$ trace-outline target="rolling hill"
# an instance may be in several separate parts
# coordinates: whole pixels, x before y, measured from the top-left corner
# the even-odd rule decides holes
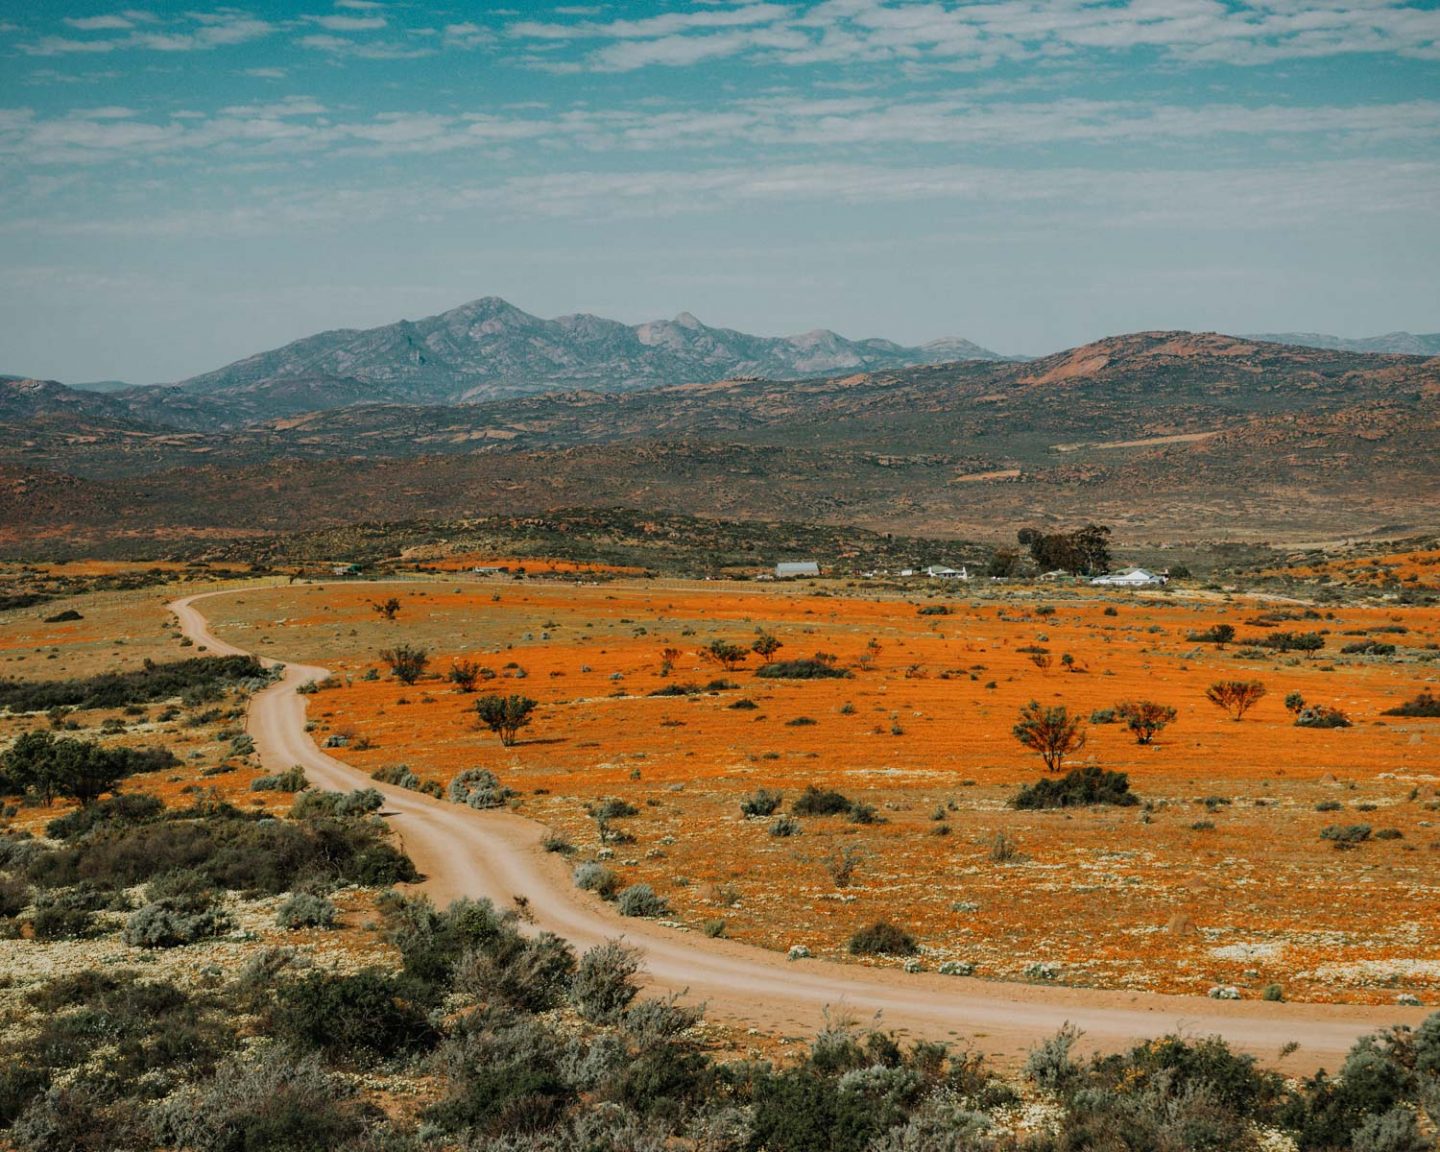
[[[1129,538],[1276,540],[1359,533],[1383,526],[1431,527],[1440,519],[1440,462],[1432,446],[1440,432],[1440,359],[1284,347],[1215,334],[1152,332],[1112,338],[1033,362],[973,362],[867,371],[795,381],[729,380],[615,393],[581,390],[460,405],[365,405],[323,410],[222,432],[184,432],[104,418],[114,398],[94,396],[84,422],[47,416],[37,396],[68,412],[72,401],[58,385],[0,384],[0,459],[10,494],[0,517],[0,545],[13,552],[44,539],[111,541],[127,536],[201,540],[349,524],[364,520],[450,519],[579,507],[629,507],[674,513],[864,526],[879,531],[1003,538],[1018,523],[1062,524],[1102,518]]]

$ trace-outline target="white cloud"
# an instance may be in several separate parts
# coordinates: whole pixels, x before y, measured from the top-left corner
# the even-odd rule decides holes
[[[101,15],[93,17],[66,17],[63,21],[66,25],[81,31],[129,30],[134,27],[134,22],[123,15]]]
[[[444,43],[448,47],[467,49],[485,46],[494,43],[495,37],[489,30],[472,22],[446,25],[443,30]]]
[[[653,65],[681,66],[724,56],[740,56],[795,66],[863,61],[984,67],[1002,60],[1026,60],[1085,52],[1123,52],[1146,47],[1182,61],[1252,65],[1281,60],[1365,53],[1388,53],[1424,59],[1440,58],[1440,11],[1406,0],[1326,0],[1303,4],[1287,0],[1255,0],[1227,5],[1219,0],[1131,0],[1102,4],[1087,0],[994,0],[990,3],[953,4],[927,0],[823,0],[803,9],[766,3],[670,14],[636,20],[518,21],[506,29],[513,38],[534,43],[621,40],[644,46],[589,48],[588,66],[601,70],[631,70]]]
[[[302,18],[330,31],[345,32],[376,30],[384,28],[388,25],[387,17],[382,16],[311,15]]]
[[[184,20],[169,25],[167,30],[146,30],[132,25],[153,23],[148,13],[127,10],[123,15],[133,29],[125,35],[101,39],[78,40],[60,36],[46,36],[20,47],[28,56],[46,56],[83,53],[102,53],[135,49],[169,53],[201,51],[242,44],[268,36],[277,30],[277,26],[231,8],[209,13],[188,13]]]
[[[401,43],[369,40],[361,41],[330,34],[314,34],[299,38],[296,42],[299,46],[331,55],[382,60],[415,59],[435,54],[433,48],[412,46]]]
[[[277,80],[284,79],[288,74],[286,69],[275,67],[257,67],[243,70],[241,74],[258,79]]]

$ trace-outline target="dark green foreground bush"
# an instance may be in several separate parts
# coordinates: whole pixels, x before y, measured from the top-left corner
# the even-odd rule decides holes
[[[1127,774],[1090,766],[1072,770],[1060,779],[1042,778],[1032,785],[1022,788],[1012,800],[1013,808],[1024,810],[1062,808],[1100,805],[1133,806],[1139,803],[1138,797],[1131,793]]]
[[[191,704],[217,699],[228,689],[269,678],[270,674],[254,656],[206,656],[162,664],[147,661],[141,670],[122,673],[106,673],[86,678],[55,681],[0,681],[0,708],[16,713],[46,711],[56,707],[86,709],[115,708],[179,697]]]

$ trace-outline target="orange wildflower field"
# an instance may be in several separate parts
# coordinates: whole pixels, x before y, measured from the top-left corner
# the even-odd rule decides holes
[[[329,666],[333,680],[308,702],[316,740],[343,739],[339,756],[369,772],[400,763],[442,786],[463,768],[488,767],[514,792],[513,806],[572,842],[578,859],[604,858],[626,884],[647,882],[670,903],[675,922],[779,950],[798,945],[838,959],[856,928],[884,918],[915,934],[927,969],[951,961],[974,965],[977,976],[1203,994],[1220,985],[1313,1001],[1388,1002],[1401,994],[1440,998],[1440,720],[1381,715],[1440,681],[1440,610],[1380,604],[1323,608],[1197,592],[1096,594],[1089,589],[985,588],[938,596],[817,586],[647,582],[591,584],[475,582],[249,589],[206,608],[218,634],[254,652]],[[1087,744],[1064,763],[1125,771],[1142,805],[1032,812],[1009,807],[1016,790],[1046,774],[1040,759],[1011,735],[1019,709],[1032,699],[1088,717],[1137,698],[1174,706],[1178,719],[1145,746],[1120,723],[1089,723]],[[474,659],[495,674],[476,691],[534,697],[534,721],[509,749],[475,724],[474,701],[444,678],[455,658]],[[744,818],[738,801],[759,787],[783,791],[782,814],[807,784],[837,790],[882,818],[858,824],[843,816],[800,816],[798,835],[772,835],[772,818]],[[761,629],[783,642],[776,660],[831,653],[847,678],[803,681],[758,678],[759,656],[725,672],[700,655],[716,637],[749,646]],[[1205,698],[1217,679],[1261,679],[1268,695],[1237,723]],[[390,678],[377,654],[398,643],[422,644],[432,655],[427,676],[409,687]],[[1293,693],[1347,714],[1351,728],[1298,728],[1284,698]],[[1255,649],[1250,642],[1278,630],[1324,633],[1324,650],[1307,655]],[[586,808],[613,795],[639,810],[610,824],[626,839],[604,843]],[[1369,824],[1375,835],[1349,852],[1320,836],[1328,825]],[[1189,637],[1222,622],[1235,626],[1237,639],[1224,648]],[[1341,647],[1368,639],[1397,645],[1385,656],[1342,654]],[[392,594],[402,601],[396,621],[385,621],[372,606]],[[696,695],[652,695],[685,683],[702,687]]]

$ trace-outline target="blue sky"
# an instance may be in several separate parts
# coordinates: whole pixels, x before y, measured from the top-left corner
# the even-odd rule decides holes
[[[689,309],[708,323],[775,335],[821,327],[912,342],[956,334],[1003,351],[1042,353],[1118,332],[1163,327],[1241,331],[1310,330],[1352,335],[1440,328],[1440,15],[1435,2],[1155,0],[915,0],[480,5],[364,0],[207,5],[0,1],[0,370],[64,379],[176,380],[313,331],[420,317],[492,293],[543,316],[586,310],[635,323]]]

